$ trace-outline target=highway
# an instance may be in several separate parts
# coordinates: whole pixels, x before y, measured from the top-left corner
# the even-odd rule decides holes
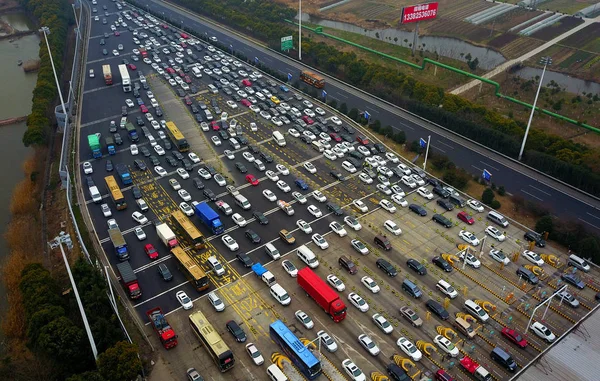
[[[423,121],[389,104],[342,83],[328,75],[325,89],[330,97],[347,104],[349,109],[355,107],[361,111],[368,111],[373,118],[380,120],[383,126],[390,125],[395,129],[405,131],[408,141],[417,140],[431,135],[431,147],[434,151],[448,156],[457,166],[465,169],[474,175],[481,175],[484,168],[492,174],[492,181],[498,185],[504,185],[507,192],[541,204],[555,215],[572,219],[585,225],[593,232],[600,233],[600,201],[596,198],[586,195],[549,178],[496,153],[432,124]],[[163,2],[152,1],[147,3],[146,7],[174,19],[181,19],[185,26],[197,28],[215,36],[225,45],[232,45],[234,50],[241,51],[248,57],[256,57],[262,62],[278,70],[284,74],[291,73],[295,78],[304,67],[300,63],[256,44],[239,34],[197,17]]]

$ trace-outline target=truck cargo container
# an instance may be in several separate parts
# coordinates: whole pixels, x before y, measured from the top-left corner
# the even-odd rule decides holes
[[[127,244],[121,232],[118,228],[113,228],[108,230],[109,235],[112,243],[114,247],[117,257],[120,261],[124,261],[129,259],[129,254],[127,248]]]
[[[297,282],[302,289],[331,317],[334,322],[339,322],[345,318],[347,308],[336,292],[323,280],[309,268],[306,267],[298,271],[297,278]]]
[[[139,285],[137,277],[134,272],[128,260],[123,262],[119,263],[118,262],[117,267],[121,282],[126,291],[131,299],[138,299],[142,294],[141,289]]]
[[[110,65],[107,64],[102,66],[103,74],[106,86],[107,85],[112,85],[113,81],[112,78],[112,74]]]
[[[116,149],[113,137],[105,137],[105,144],[109,153],[109,155],[115,155],[116,153]]]
[[[135,142],[139,141],[139,136],[135,127],[133,124],[128,122],[125,127],[127,131],[129,139],[133,142]]]
[[[200,217],[201,221],[215,234],[221,234],[224,232],[224,228],[219,216],[207,203],[203,202],[195,205],[196,214]]]
[[[132,89],[131,84],[131,80],[129,75],[128,70],[125,64],[121,64],[118,66],[121,77],[123,90],[125,92],[131,92]]]
[[[156,226],[156,231],[158,236],[165,246],[169,249],[176,247],[178,243],[176,236],[174,233],[166,223],[158,223]]]
[[[123,185],[127,186],[132,184],[132,179],[129,170],[125,164],[120,163],[118,164],[117,164],[115,168]]]
[[[101,147],[100,143],[99,134],[90,134],[92,135],[88,135],[88,143],[89,147],[92,152],[92,156],[97,159],[102,157]]]

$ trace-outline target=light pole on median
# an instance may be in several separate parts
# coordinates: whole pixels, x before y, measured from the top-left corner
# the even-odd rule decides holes
[[[525,132],[518,158],[519,161],[521,161],[524,150],[526,143],[529,131],[532,121],[536,109],[536,105],[538,98],[542,85],[544,76],[547,66],[552,63],[551,57],[543,57],[539,62],[544,64],[544,65],[539,84],[534,100],[533,106],[531,112]]]
[[[299,0],[299,32],[299,48],[298,46],[299,52],[299,59],[301,62],[302,58],[301,37],[302,33],[302,0]]]
[[[76,9],[75,4],[70,4],[72,5],[73,13],[74,11],[74,16],[76,23],[77,28],[76,29],[76,33],[79,39],[81,39],[81,32],[80,27],[79,20],[77,17]]]
[[[65,123],[64,128],[66,128],[68,120],[68,114],[67,114],[59,82],[55,68],[50,48],[48,41],[47,36],[50,32],[48,27],[43,26],[38,31],[43,33],[47,47],[48,52],[56,83],[57,89],[59,96],[62,108],[63,113],[65,117]]]

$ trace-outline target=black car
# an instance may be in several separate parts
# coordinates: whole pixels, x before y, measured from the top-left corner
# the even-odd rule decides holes
[[[151,153],[146,146],[142,146],[141,148],[140,146],[140,151],[144,157],[148,157],[152,154]]]
[[[196,177],[192,180],[194,185],[197,189],[201,190],[205,188],[205,186],[201,179],[197,177]]]
[[[140,188],[137,186],[133,186],[131,189],[134,197],[136,199],[138,199],[142,198],[142,194]]]
[[[182,160],[181,161],[183,166],[186,171],[192,171],[193,167],[191,161],[189,159],[185,158]]]
[[[353,134],[357,131],[351,126],[349,125],[343,125],[344,131],[345,129],[347,133],[352,135]]]
[[[179,89],[177,90],[178,96],[183,97],[186,95],[185,91],[181,90],[183,89]]]
[[[432,258],[432,263],[434,264],[446,272],[452,272],[452,268],[448,262],[446,260],[439,256],[436,256]]]
[[[216,199],[217,199],[215,194],[211,189],[207,188],[206,187],[203,191],[204,196],[208,198],[211,201],[216,201]]]
[[[434,188],[439,186],[441,187],[442,185],[440,181],[434,178],[428,178],[427,180],[427,184],[430,185],[432,185]]]
[[[160,161],[159,160],[155,155],[151,155],[149,158],[150,161],[153,166],[157,166],[160,165]]]
[[[248,149],[251,153],[256,154],[260,152],[259,148],[257,146],[253,145],[248,145]]]
[[[541,247],[545,247],[546,243],[546,242],[542,237],[541,235],[535,232],[529,231],[524,234],[525,241],[526,240],[531,242],[535,242],[535,246]]]
[[[122,145],[123,143],[123,141],[119,133],[114,133],[113,136],[116,144],[118,145]]]
[[[407,261],[407,266],[411,269],[416,272],[420,275],[425,275],[427,274],[427,270],[423,264],[414,259],[410,259],[408,260]]]
[[[227,131],[223,129],[220,129],[218,132],[221,138],[221,139],[225,141],[229,139],[229,135]]]
[[[137,116],[136,118],[136,122],[138,126],[144,126],[145,124],[144,120],[141,116]]]
[[[393,277],[397,276],[397,271],[393,265],[389,262],[387,260],[379,258],[376,262],[377,267],[386,273],[388,276]]]
[[[144,171],[147,169],[147,165],[146,164],[143,160],[139,159],[135,159],[134,162],[135,167],[139,169],[140,171]]]
[[[245,253],[238,253],[237,255],[236,253],[236,258],[242,263],[244,267],[249,268],[250,268],[254,263],[249,256]]]
[[[434,214],[432,218],[432,220],[441,225],[447,228],[451,228],[453,226],[452,222],[449,219],[444,216],[440,214]]]
[[[309,137],[305,135],[301,135],[300,137],[301,141],[302,141],[307,144],[310,144],[312,141]]]
[[[450,193],[444,188],[440,185],[436,185],[433,189],[433,193],[439,195],[440,197],[447,198],[450,196]]]
[[[374,148],[380,153],[385,153],[386,151],[386,150],[385,146],[381,143],[376,143],[375,145],[374,143]]]
[[[419,205],[415,204],[410,204],[409,207],[410,210],[415,213],[421,216],[427,216],[427,212],[426,209]]]
[[[447,310],[439,303],[431,299],[429,299],[426,303],[427,308],[434,314],[441,318],[442,320],[446,320],[449,318],[449,314]]]
[[[579,289],[583,289],[586,287],[586,283],[581,280],[580,278],[575,275],[571,273],[564,273],[560,276],[562,280],[573,285]]]
[[[363,172],[367,174],[369,177],[373,178],[377,177],[376,173],[370,168],[369,167],[365,167],[364,169],[363,167]]]
[[[114,167],[112,161],[113,160],[107,159],[105,166],[107,172],[109,172],[113,171]]]
[[[203,117],[201,116],[202,115],[198,113],[198,114],[193,115],[195,116],[195,120],[199,123],[202,123],[203,121]]]
[[[96,185],[95,184],[93,180],[90,176],[86,176],[85,179],[88,187],[92,187]]]
[[[178,165],[178,161],[170,155],[166,155],[165,158],[168,163],[173,167],[177,167]]]
[[[273,160],[272,156],[264,152],[260,152],[259,156],[266,162],[268,163],[272,163],[273,161]]]
[[[247,337],[244,331],[235,321],[231,320],[226,323],[226,327],[227,329],[233,336],[237,342],[245,342],[247,338]]]
[[[139,89],[140,88],[136,87],[133,89],[133,93],[134,97],[139,98],[140,98],[140,94]]]
[[[250,229],[249,229],[245,231],[245,235],[251,242],[255,244],[259,244],[261,242],[261,238],[260,237],[257,233]]]
[[[161,108],[159,107],[155,107],[155,113],[157,117],[159,117],[163,116],[163,112]]]
[[[165,150],[170,150],[172,147],[171,142],[167,139],[163,139],[162,141],[162,145]]]
[[[447,200],[443,199],[438,199],[437,202],[437,204],[447,211],[451,211],[454,209],[454,205]]]
[[[166,265],[167,264],[162,263],[158,265],[158,272],[165,281],[170,281],[174,278]]]
[[[217,172],[216,170],[213,166],[207,165],[206,164],[205,169],[213,176],[218,173]]]
[[[339,181],[344,181],[345,179],[342,173],[338,171],[334,170],[332,171],[330,171],[330,175],[334,178]]]
[[[195,105],[192,104],[190,107],[191,112],[195,114],[197,114],[199,112],[199,108]]]
[[[352,143],[354,140],[352,136],[348,134],[344,133],[339,134],[339,135],[342,139],[343,140],[347,142]]]
[[[185,158],[179,151],[175,150],[171,151],[172,155],[178,160],[183,160]]]
[[[269,221],[267,218],[262,212],[258,211],[254,211],[253,213],[253,217],[262,225],[266,225],[270,222]]]
[[[235,165],[235,166],[239,171],[241,173],[247,173],[248,171],[244,164],[240,162],[236,162]]]
[[[245,146],[249,144],[249,143],[248,139],[244,136],[237,136],[236,138],[239,142],[240,144]]]
[[[339,216],[343,214],[343,212],[342,208],[335,204],[330,202],[329,202],[326,204],[328,209],[329,210],[335,214],[333,215]]]

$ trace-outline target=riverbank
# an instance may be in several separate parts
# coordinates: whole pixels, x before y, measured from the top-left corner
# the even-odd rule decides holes
[[[27,117],[28,116],[19,116],[21,117],[16,117],[0,120],[0,126],[10,125],[25,121],[26,121]]]

